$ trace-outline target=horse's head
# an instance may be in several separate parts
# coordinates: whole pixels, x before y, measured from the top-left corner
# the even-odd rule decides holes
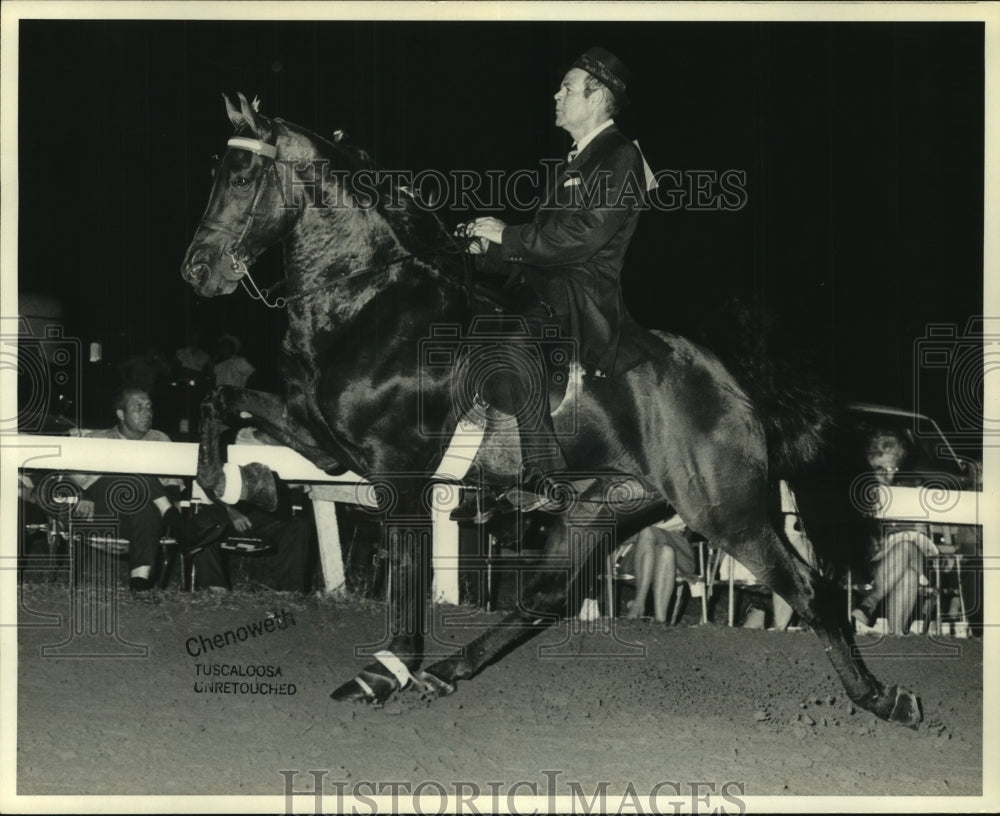
[[[224,95],[228,115],[236,130],[216,168],[209,202],[183,262],[182,276],[203,297],[228,294],[242,281],[251,297],[264,298],[249,274],[249,268],[264,251],[282,240],[285,244],[285,270],[289,295],[274,302],[284,302],[349,281],[365,284],[365,293],[389,279],[410,276],[410,280],[428,280],[428,276],[447,281],[452,292],[461,289],[461,244],[454,240],[434,212],[392,181],[392,173],[381,178],[367,153],[345,143],[339,130],[331,142],[289,122],[265,117],[240,93],[238,110]]]
[[[199,294],[206,297],[231,293],[254,260],[288,232],[295,208],[283,208],[282,192],[275,163],[278,151],[276,124],[258,113],[256,100],[252,105],[239,93],[239,110],[223,95],[229,118],[236,130],[214,172],[214,181],[208,205],[186,254],[182,268],[182,277],[192,285]]]

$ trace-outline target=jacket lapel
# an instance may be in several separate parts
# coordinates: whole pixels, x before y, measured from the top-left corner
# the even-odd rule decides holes
[[[565,182],[571,173],[586,176],[585,168],[594,158],[601,155],[602,145],[611,135],[619,133],[617,126],[614,123],[600,133],[570,162],[563,162],[558,168],[554,175],[552,187],[546,191],[545,206],[550,207],[557,202],[557,197]]]

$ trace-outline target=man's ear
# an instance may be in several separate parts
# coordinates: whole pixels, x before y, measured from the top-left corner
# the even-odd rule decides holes
[[[124,412],[123,410],[119,408],[120,409],[116,409],[116,415],[119,421],[119,422],[123,422],[124,418]]]
[[[612,100],[610,98],[611,93],[609,89],[602,84],[599,88],[599,90],[602,95],[600,103],[605,109],[609,108]],[[592,94],[592,96],[596,96],[596,94]]]

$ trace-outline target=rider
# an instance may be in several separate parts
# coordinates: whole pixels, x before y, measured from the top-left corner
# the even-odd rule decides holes
[[[628,70],[619,58],[601,46],[588,49],[569,67],[555,96],[555,124],[569,132],[575,141],[566,162],[558,168],[552,187],[530,223],[510,226],[493,217],[482,217],[460,227],[458,234],[481,239],[470,244],[470,253],[481,255],[480,272],[504,274],[533,336],[540,336],[542,326],[555,320],[565,334],[579,342],[580,361],[589,374],[599,377],[613,375],[621,366],[618,349],[625,311],[619,282],[625,254],[635,229],[644,192],[644,163],[639,149],[618,130],[613,118],[627,103]],[[522,437],[522,489],[516,502],[525,512],[545,504],[544,494],[552,488],[549,476],[567,470],[555,435],[544,392],[538,429],[543,446],[527,450]],[[481,394],[486,401],[511,413],[537,396],[538,378],[523,370],[497,378],[492,394]]]

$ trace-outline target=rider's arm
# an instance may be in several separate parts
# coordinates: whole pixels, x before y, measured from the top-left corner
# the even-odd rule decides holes
[[[503,261],[524,263],[536,266],[553,266],[583,262],[593,256],[620,228],[634,207],[636,195],[624,186],[643,178],[641,160],[637,149],[632,144],[624,144],[615,149],[597,171],[604,174],[600,188],[580,191],[595,197],[602,206],[586,206],[586,201],[547,212],[539,212],[531,224],[507,226],[503,231],[501,245],[491,244],[487,254],[501,257]],[[617,201],[624,188],[625,194]],[[564,189],[559,196],[567,195]]]

